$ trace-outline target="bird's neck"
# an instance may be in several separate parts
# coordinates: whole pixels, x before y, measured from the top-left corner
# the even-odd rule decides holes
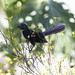
[[[21,31],[24,33],[29,33],[31,31],[28,29]]]
[[[27,38],[28,35],[30,35],[30,31],[31,30],[27,29],[23,31],[22,31],[25,38]]]

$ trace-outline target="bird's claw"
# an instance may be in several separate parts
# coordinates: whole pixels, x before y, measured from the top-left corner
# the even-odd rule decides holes
[[[29,50],[29,53],[33,52],[32,51],[32,50],[33,49]]]

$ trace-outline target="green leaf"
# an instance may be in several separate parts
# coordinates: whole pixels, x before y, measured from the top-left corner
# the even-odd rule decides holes
[[[63,58],[64,59],[68,58],[67,57],[67,54],[65,54]]]
[[[6,7],[8,7],[8,4],[5,4]]]

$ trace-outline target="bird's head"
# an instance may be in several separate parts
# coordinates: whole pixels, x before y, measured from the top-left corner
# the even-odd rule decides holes
[[[27,24],[21,23],[20,24],[19,23],[17,27],[21,29],[22,30],[27,30],[28,28],[28,26],[26,25]]]

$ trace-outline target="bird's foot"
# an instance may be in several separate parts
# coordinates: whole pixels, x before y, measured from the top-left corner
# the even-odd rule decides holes
[[[34,46],[30,49],[29,48],[29,53],[31,53]]]
[[[30,54],[32,51],[32,49],[30,49],[29,52]]]

